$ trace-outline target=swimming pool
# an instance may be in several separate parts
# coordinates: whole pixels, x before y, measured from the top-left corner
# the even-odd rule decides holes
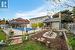
[[[24,30],[28,31],[35,30],[31,28],[13,28],[15,29],[23,31],[26,31]]]

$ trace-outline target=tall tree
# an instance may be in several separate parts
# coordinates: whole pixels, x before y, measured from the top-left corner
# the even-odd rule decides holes
[[[72,11],[74,16],[75,14],[75,7],[74,6]]]
[[[71,15],[73,13],[68,10],[63,10],[65,11],[61,11],[61,14],[63,14],[62,19],[63,24],[64,23],[73,22],[73,19]]]

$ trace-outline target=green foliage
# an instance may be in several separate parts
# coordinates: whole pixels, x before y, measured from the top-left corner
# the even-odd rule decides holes
[[[68,10],[61,11],[62,14],[66,14],[71,15],[72,13],[72,12]]]
[[[43,27],[44,25],[45,24],[40,22],[38,23],[34,23],[32,24],[32,28]]]
[[[32,28],[37,28],[37,23],[34,23],[30,26],[32,26]]]
[[[73,22],[73,20],[71,16],[65,16],[62,21],[65,22]]]
[[[6,20],[6,24],[9,24],[8,20]]]
[[[0,40],[5,40],[6,38],[6,36],[2,29],[0,29]]]
[[[69,40],[69,45],[72,46],[73,50],[75,47],[75,37],[70,37]]]
[[[44,23],[38,23],[38,27],[43,27],[44,25]]]
[[[69,40],[71,46],[75,46],[75,37],[71,37]]]
[[[74,6],[72,11],[75,16],[75,8]]]
[[[68,10],[63,10],[65,11],[61,11],[61,15],[62,13],[63,15],[61,22],[64,23],[74,22],[73,21],[73,19],[71,15],[73,13]]]
[[[40,43],[32,41],[25,41],[24,43],[15,45],[8,46],[3,48],[3,50],[48,50],[48,48],[47,48],[43,45],[40,44]]]

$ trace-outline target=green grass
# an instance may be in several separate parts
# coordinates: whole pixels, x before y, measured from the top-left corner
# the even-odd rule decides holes
[[[3,48],[2,50],[47,50],[49,49],[45,46],[40,44],[40,43],[32,41],[28,41],[22,44],[14,45]]]
[[[0,29],[0,40],[5,40],[6,38],[6,36],[2,29]]]
[[[68,39],[68,43],[72,48],[72,50],[75,50],[75,37],[73,33],[68,33],[67,35]]]

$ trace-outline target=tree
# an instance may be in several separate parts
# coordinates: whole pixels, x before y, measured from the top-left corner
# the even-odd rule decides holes
[[[9,24],[8,20],[6,20],[6,24]]]
[[[75,7],[74,6],[72,11],[74,16],[75,14]]]
[[[62,23],[68,23],[73,22],[73,20],[71,16],[69,16],[65,15],[62,20]]]
[[[61,11],[61,14],[63,14],[61,21],[62,23],[66,23],[73,22],[73,19],[71,15],[73,13],[68,10],[63,10],[65,11]]]
[[[65,11],[61,11],[61,14],[71,15],[72,13],[72,12],[68,10],[63,10]]]

